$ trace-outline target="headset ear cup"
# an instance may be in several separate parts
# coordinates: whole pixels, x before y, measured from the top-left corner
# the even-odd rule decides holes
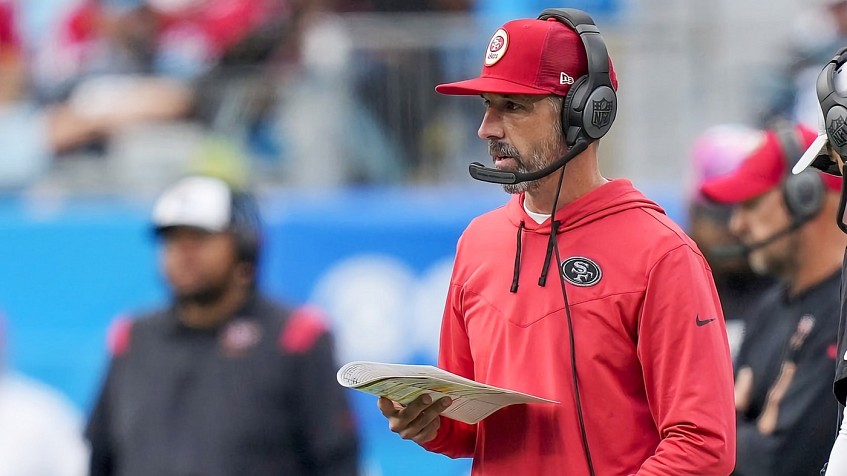
[[[591,91],[589,96],[584,101],[584,107],[581,109],[582,113],[582,128],[585,135],[592,140],[596,140],[602,137],[609,131],[616,116],[617,104],[616,92],[611,87],[605,86],[601,86]]]
[[[820,177],[813,171],[808,170],[796,175],[790,174],[786,176],[783,185],[783,195],[786,206],[792,220],[796,223],[800,223],[815,217],[822,210],[825,194],[825,187]]]
[[[583,105],[581,100],[587,94],[588,75],[578,78],[573,84],[564,98],[561,114],[562,132],[568,147],[572,147],[576,142],[579,137],[584,136],[584,129],[583,116],[579,111]]]

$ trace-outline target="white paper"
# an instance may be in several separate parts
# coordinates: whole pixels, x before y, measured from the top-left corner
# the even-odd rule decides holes
[[[441,415],[470,424],[475,424],[501,408],[512,404],[533,403],[548,403],[557,404],[558,402],[519,392],[480,383],[429,365],[417,365],[354,361],[343,366],[337,373],[337,380],[343,386],[386,398],[399,403],[406,405],[422,394],[430,394],[433,401],[449,395],[453,403]]]

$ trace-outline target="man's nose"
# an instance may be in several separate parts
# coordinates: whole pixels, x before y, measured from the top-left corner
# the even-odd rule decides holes
[[[478,131],[478,135],[482,140],[499,139],[503,139],[503,130],[500,116],[497,112],[490,108],[486,110]]]
[[[728,225],[728,229],[731,234],[736,237],[740,237],[744,230],[746,221],[745,222],[744,212],[742,208],[738,206],[735,206],[732,211],[729,221]]]

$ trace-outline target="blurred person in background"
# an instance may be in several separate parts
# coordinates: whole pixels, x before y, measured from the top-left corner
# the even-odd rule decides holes
[[[81,413],[58,391],[40,382],[24,376],[8,367],[5,359],[7,346],[3,318],[0,314],[0,476],[82,476],[88,473],[88,448],[83,437],[83,418]]]
[[[839,48],[847,43],[847,0],[814,0],[798,3],[800,9],[795,21],[790,27],[790,36],[784,50],[779,52],[779,68],[757,77],[757,96],[762,97],[764,102],[760,118],[761,123],[766,126],[778,120],[786,120],[799,122],[812,128],[816,127],[818,104],[815,94],[815,81],[820,70],[820,65],[828,61],[833,53]]]
[[[345,15],[354,14],[351,18],[363,17],[371,19],[371,24],[385,23],[385,30],[398,29],[393,35],[383,35],[384,43],[377,48],[365,46],[364,53],[359,53],[350,93],[362,101],[356,112],[372,121],[377,131],[386,131],[388,137],[381,142],[386,144],[374,152],[381,154],[378,160],[372,158],[363,164],[390,172],[381,172],[392,179],[426,183],[448,178],[440,175],[452,170],[449,166],[446,147],[457,127],[456,122],[448,122],[455,117],[445,116],[446,106],[441,98],[431,98],[431,83],[443,81],[449,69],[475,64],[455,52],[467,52],[465,48],[457,48],[448,40],[457,32],[446,29],[445,25],[463,25],[459,29],[466,30],[472,26],[469,22],[457,23],[467,18],[473,4],[472,0],[333,0],[333,8]],[[413,38],[411,43],[403,38]],[[368,170],[370,176],[376,175]]]
[[[424,74],[423,60],[417,63],[416,77],[397,79],[403,68],[392,62],[391,67],[383,67],[384,45],[373,47],[374,33],[381,30],[370,25],[360,39],[338,12],[348,13],[343,1],[324,0],[301,2],[297,22],[298,30],[297,48],[288,48],[292,61],[282,61],[276,81],[276,97],[272,108],[258,125],[271,126],[254,135],[254,139],[265,137],[267,164],[265,177],[275,174],[279,182],[294,184],[299,187],[334,187],[352,184],[381,184],[402,182],[408,172],[402,150],[405,145],[388,132],[402,133],[416,103],[408,100],[420,96],[416,84]],[[383,121],[379,110],[382,105],[394,112],[388,123]],[[403,47],[400,54],[390,54],[389,58],[403,62],[408,48]],[[375,95],[362,94],[359,85],[375,86]],[[358,77],[363,71],[374,72],[365,78]],[[392,25],[396,25],[396,17],[384,19]],[[302,157],[308,157],[309,167],[303,167]],[[378,34],[379,41],[386,42],[385,35]],[[367,147],[350,147],[354,144],[367,144]],[[333,110],[332,115],[323,114],[327,110]]]
[[[276,46],[280,37],[291,34],[285,23],[291,13],[290,2],[282,0],[76,0],[62,16],[56,30],[38,50],[34,66],[37,90],[45,100],[58,99],[68,96],[73,89],[88,79],[106,75],[129,75],[163,77],[189,81],[200,77],[224,61],[246,60],[247,55],[260,59]]]
[[[111,331],[111,362],[86,431],[92,450],[91,475],[315,475],[356,475],[358,471],[358,441],[356,424],[343,389],[337,384],[333,339],[320,313],[313,308],[287,308],[270,301],[259,289],[256,280],[262,236],[257,205],[250,194],[211,176],[189,176],[168,187],[156,201],[152,214],[153,228],[162,241],[160,265],[173,299],[168,307],[130,319],[117,320]]]
[[[23,81],[14,82],[19,86],[0,144],[17,153],[0,168],[0,187],[5,176],[9,187],[25,188],[43,181],[90,189],[112,186],[128,192],[136,188],[161,188],[165,183],[191,170],[192,162],[215,160],[221,150],[250,146],[249,133],[271,103],[269,92],[274,82],[263,66],[274,62],[299,33],[291,19],[297,2],[274,0],[67,0],[56,16],[55,26],[39,37],[13,43],[21,53],[17,56]],[[19,17],[27,4],[0,0]],[[238,153],[226,157],[233,163]],[[239,162],[228,167],[247,167]]]
[[[695,139],[689,155],[691,171],[686,189],[687,214],[688,220],[687,232],[700,248],[711,268],[726,321],[733,356],[737,356],[747,319],[752,317],[749,312],[750,304],[758,299],[761,293],[773,283],[772,278],[754,273],[743,253],[738,252],[740,243],[729,229],[731,206],[710,201],[701,194],[700,187],[704,182],[730,172],[746,158],[764,139],[763,132],[750,126],[739,124],[721,124],[707,128]]]
[[[23,34],[21,26],[23,11],[27,4],[8,0],[0,0],[0,146],[5,151],[4,160],[0,162],[0,190],[17,190],[24,189],[39,181],[66,154],[101,142],[135,125],[157,120],[168,120],[184,115],[189,110],[190,96],[187,89],[175,83],[160,79],[101,82],[94,82],[54,100],[44,101],[39,92],[40,77],[36,66],[40,45],[28,44],[33,39]]]
[[[835,368],[841,263],[847,239],[832,221],[839,205],[840,180],[814,171],[794,176],[790,171],[805,149],[817,138],[814,131],[800,124],[785,124],[765,132],[764,140],[732,172],[704,181],[700,190],[709,200],[733,206],[729,230],[741,240],[751,268],[758,273],[771,275],[779,281],[746,310],[752,314],[735,366],[735,400],[737,412],[737,462],[734,474],[738,476],[792,476],[815,473],[823,466],[835,437],[831,420],[838,407],[831,395],[831,376]]]
[[[473,426],[440,415],[453,401],[424,394],[405,407],[382,397],[377,402],[392,431],[428,450],[454,457],[473,457],[473,475],[575,475],[667,474],[728,475],[734,465],[735,439],[731,360],[723,315],[708,265],[692,240],[654,203],[624,179],[608,180],[599,173],[598,144],[615,118],[617,80],[603,40],[589,15],[574,9],[549,9],[537,19],[513,20],[497,29],[486,48],[480,77],[436,86],[437,93],[482,97],[484,113],[477,135],[487,143],[494,168],[471,164],[473,177],[501,184],[512,196],[506,205],[474,219],[459,240],[442,321],[438,366],[466,378],[555,400],[555,405],[515,405],[501,409]]]
[[[842,187],[839,207],[835,215],[837,227],[847,234],[847,181],[844,181],[844,158],[847,154],[847,75],[842,66],[847,62],[847,48],[841,48],[819,73],[815,91],[818,102],[818,137],[808,148],[793,170],[794,174],[804,174],[813,171],[823,172],[833,180],[841,181]],[[846,253],[842,272],[841,295],[841,306],[835,374],[832,390],[839,404],[837,437],[832,449],[827,465],[821,473],[831,476],[847,476],[847,417],[847,370],[847,324],[847,258]]]

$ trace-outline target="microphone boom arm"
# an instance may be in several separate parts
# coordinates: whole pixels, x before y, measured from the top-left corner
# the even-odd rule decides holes
[[[575,157],[586,150],[590,141],[583,139],[579,139],[564,155],[543,169],[533,172],[503,171],[495,168],[487,167],[478,162],[474,162],[469,165],[469,173],[471,177],[477,180],[490,183],[505,184],[514,184],[536,180],[547,176],[564,166]]]

